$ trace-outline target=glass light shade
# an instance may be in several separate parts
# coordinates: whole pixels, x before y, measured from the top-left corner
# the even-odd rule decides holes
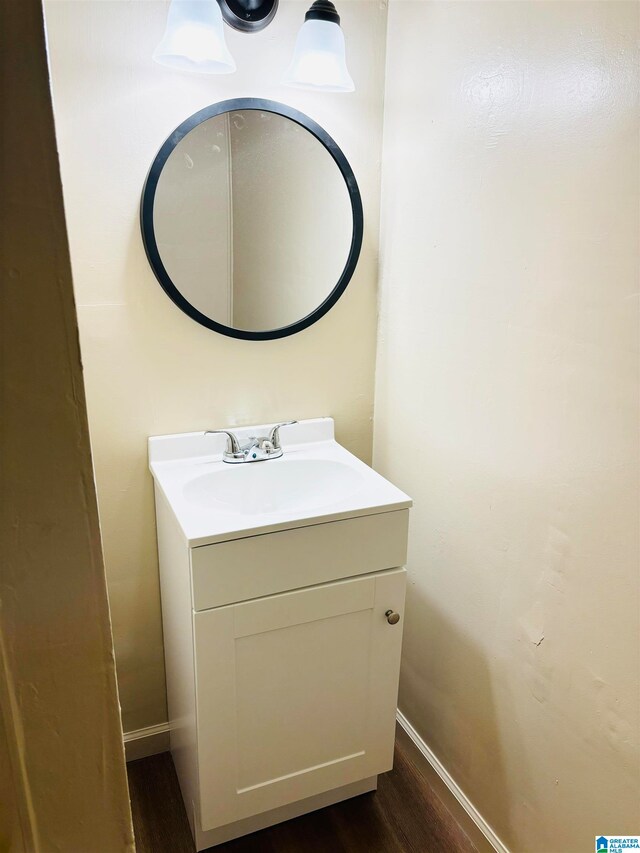
[[[293,58],[283,80],[285,84],[293,87],[328,92],[350,92],[356,89],[347,68],[345,50],[345,39],[340,25],[331,21],[311,19],[305,21],[299,32],[296,43]]]
[[[222,74],[233,73],[236,69],[235,62],[227,47],[224,35],[222,14],[217,0],[171,0],[164,37],[153,53],[153,59],[163,65],[180,70],[193,72]]]

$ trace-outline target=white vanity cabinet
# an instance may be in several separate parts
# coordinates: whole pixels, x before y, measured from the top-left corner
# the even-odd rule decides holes
[[[391,606],[402,612],[405,569],[325,584],[194,614],[200,809],[201,828],[206,830],[284,806],[373,776],[392,768],[397,687],[401,642],[401,624],[390,626],[384,614]]]
[[[156,505],[171,749],[198,851],[205,848],[375,788],[377,775],[392,768],[398,681],[404,609],[408,507],[386,511],[295,526],[197,545],[188,539],[167,495],[156,481]]]

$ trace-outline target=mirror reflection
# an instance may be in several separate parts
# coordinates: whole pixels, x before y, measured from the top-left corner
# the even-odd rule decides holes
[[[351,196],[341,170],[326,146],[309,130],[287,116],[260,109],[240,109],[215,115],[199,123],[179,140],[167,158],[158,177],[153,207],[153,227],[160,261],[174,286],[193,308],[220,324],[239,330],[262,332],[292,325],[311,314],[329,297],[342,277],[348,260],[355,227]]]

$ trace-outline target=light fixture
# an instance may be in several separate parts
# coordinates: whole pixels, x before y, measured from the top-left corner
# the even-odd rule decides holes
[[[265,28],[274,19],[278,6],[278,0],[218,0],[225,22],[235,29],[244,32],[256,32]]]
[[[305,21],[298,34],[293,57],[283,81],[287,86],[326,92],[354,92],[355,86],[346,66],[345,43],[338,13],[331,0],[315,0],[305,16]]]
[[[163,65],[180,70],[203,73],[227,74],[236,71],[235,62],[227,47],[224,34],[223,16],[217,0],[171,0],[164,37],[154,52],[153,59]]]

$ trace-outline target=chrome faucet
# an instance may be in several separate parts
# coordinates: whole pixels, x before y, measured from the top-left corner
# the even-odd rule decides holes
[[[241,444],[233,432],[224,429],[212,430],[205,430],[203,434],[227,434],[227,446],[223,454],[223,461],[229,463],[240,463],[261,461],[278,458],[284,454],[280,441],[280,428],[288,425],[297,424],[296,420],[279,423],[270,428],[268,436],[250,437],[245,444]]]

